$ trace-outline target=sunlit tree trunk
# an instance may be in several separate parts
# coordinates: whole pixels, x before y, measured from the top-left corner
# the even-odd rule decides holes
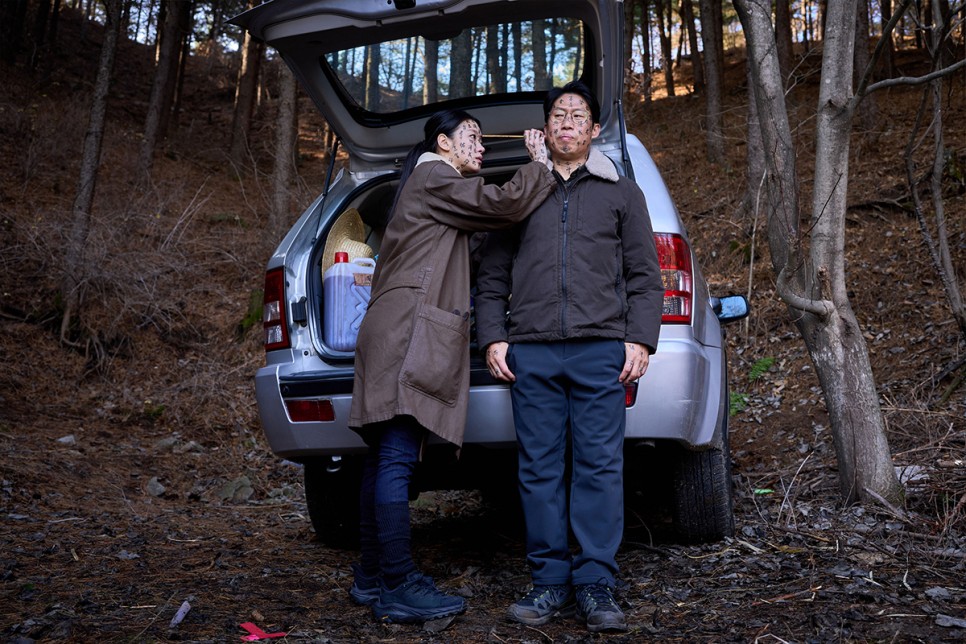
[[[64,310],[61,322],[60,337],[62,342],[67,342],[74,316],[80,314],[81,292],[87,271],[84,262],[90,229],[95,188],[97,180],[106,121],[107,100],[117,47],[121,0],[105,0],[106,15],[105,36],[101,51],[90,112],[90,118],[82,153],[78,190],[73,203],[70,237],[67,245],[61,284],[61,296],[64,303]]]
[[[807,236],[800,230],[795,159],[771,19],[770,3],[765,0],[734,0],[747,38],[755,77],[754,90],[758,106],[769,176],[767,185],[772,192],[768,228],[773,267],[777,274],[777,288],[805,342],[822,386],[830,421],[838,464],[840,492],[845,503],[878,499],[892,503],[901,499],[902,489],[893,467],[875,383],[862,330],[851,307],[845,277],[845,219],[852,112],[852,73],[856,0],[840,0],[830,3],[825,37],[816,130],[816,161],[811,219]]]
[[[365,108],[370,111],[375,112],[380,111],[381,95],[381,86],[379,78],[379,72],[382,64],[381,55],[381,50],[379,44],[374,44],[367,47],[367,57],[365,69]]]

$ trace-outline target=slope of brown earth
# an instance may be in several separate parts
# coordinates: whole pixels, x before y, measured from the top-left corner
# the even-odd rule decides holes
[[[620,595],[632,627],[628,635],[590,636],[572,620],[534,629],[506,622],[503,610],[528,584],[519,526],[469,493],[428,493],[415,502],[417,557],[442,585],[468,597],[469,611],[444,629],[376,625],[347,599],[350,552],[326,548],[314,540],[303,501],[300,469],[271,455],[259,429],[250,378],[263,358],[256,331],[243,325],[274,240],[264,239],[269,111],[261,112],[255,128],[263,137],[247,167],[232,168],[225,155],[233,73],[216,62],[194,61],[180,124],[158,157],[154,186],[138,190],[130,180],[150,77],[144,53],[131,45],[118,69],[93,232],[96,264],[89,303],[97,336],[75,348],[59,344],[56,290],[96,54],[78,40],[49,67],[30,77],[20,68],[0,68],[5,93],[0,98],[0,243],[0,361],[0,632],[5,641],[238,641],[245,621],[297,641],[489,642],[610,641],[710,642],[961,641],[966,634],[965,392],[945,370],[965,352],[909,207],[901,156],[920,90],[893,90],[878,101],[880,127],[854,137],[847,250],[853,302],[867,336],[896,462],[911,479],[905,508],[840,508],[830,432],[817,379],[802,343],[775,294],[762,221],[739,213],[743,182],[743,59],[730,55],[726,123],[730,159],[721,167],[704,162],[701,99],[679,96],[630,107],[631,128],[649,147],[675,196],[713,291],[750,293],[754,314],[729,332],[732,391],[744,402],[732,420],[738,534],[721,543],[687,547],[669,540],[661,514],[628,516]],[[806,65],[790,99],[803,177],[809,174],[816,84]],[[310,200],[325,177],[318,122],[305,103],[298,201]],[[962,182],[947,181],[949,234],[962,283],[966,232]],[[951,126],[947,143],[960,169],[966,164],[966,132]],[[966,121],[962,84],[950,94],[948,124]],[[184,601],[191,606],[180,625],[169,626]]]

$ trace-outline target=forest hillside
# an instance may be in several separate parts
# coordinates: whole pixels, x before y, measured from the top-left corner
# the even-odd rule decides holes
[[[259,430],[252,376],[265,359],[261,344],[261,294],[265,263],[278,240],[267,235],[277,68],[270,63],[255,116],[251,153],[243,164],[231,163],[228,150],[237,62],[216,54],[189,58],[179,111],[157,153],[149,186],[134,175],[153,71],[153,48],[128,41],[121,42],[108,103],[107,129],[94,205],[82,323],[62,341],[59,285],[102,34],[73,12],[63,12],[58,47],[35,68],[0,63],[0,395],[0,430],[3,586],[0,634],[26,634],[28,618],[52,640],[106,631],[163,636],[169,613],[156,625],[132,611],[139,577],[153,584],[163,575],[146,559],[113,557],[95,573],[74,568],[85,556],[60,520],[93,532],[88,548],[133,541],[123,552],[146,546],[148,525],[155,520],[173,524],[155,537],[162,549],[187,544],[167,565],[171,576],[222,574],[209,582],[241,605],[253,597],[233,584],[248,572],[204,551],[207,538],[242,549],[246,531],[268,539],[275,525],[305,558],[310,537],[297,469],[274,458]],[[706,161],[702,96],[691,93],[645,101],[633,85],[627,104],[629,127],[648,147],[675,198],[713,293],[747,294],[753,313],[728,331],[735,486],[746,540],[770,530],[806,530],[819,506],[828,515],[851,512],[838,506],[835,462],[821,388],[800,336],[776,293],[763,216],[744,211],[746,86],[744,50],[726,51],[725,129],[727,160],[719,165]],[[903,155],[921,102],[922,87],[895,87],[875,94],[876,120],[854,130],[846,250],[850,295],[870,351],[894,462],[910,485],[905,507],[868,508],[926,557],[930,570],[963,569],[966,557],[966,387],[963,383],[966,344],[954,321],[911,203]],[[966,89],[961,72],[946,85],[947,174],[942,181],[949,238],[960,285],[966,284]],[[808,212],[820,51],[801,52],[787,97],[803,177],[803,214]],[[299,98],[298,180],[293,186],[292,220],[322,190],[327,166],[324,124],[304,95]],[[215,641],[258,606],[245,604],[235,614],[218,602],[196,617]],[[910,74],[925,70],[921,51],[898,51],[896,66]],[[180,589],[150,600],[158,609],[181,603]],[[88,602],[61,604],[77,586],[87,584]],[[679,92],[692,80],[686,59],[676,70]],[[931,161],[922,154],[913,165],[917,179],[929,175]],[[113,631],[92,627],[84,611],[98,615]],[[260,557],[283,556],[262,541]],[[962,595],[949,603],[966,617]],[[230,507],[231,524],[213,514]]]

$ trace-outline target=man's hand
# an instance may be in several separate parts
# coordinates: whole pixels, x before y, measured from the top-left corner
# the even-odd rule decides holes
[[[649,352],[646,346],[642,344],[629,342],[625,342],[625,364],[618,380],[622,383],[626,383],[634,381],[643,376],[647,369],[649,362]]]
[[[490,344],[486,349],[485,357],[488,368],[492,376],[498,380],[509,382],[515,382],[515,376],[508,367],[506,361],[506,357],[509,346],[507,342],[500,341]]]

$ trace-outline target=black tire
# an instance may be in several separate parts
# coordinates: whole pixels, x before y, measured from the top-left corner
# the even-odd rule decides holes
[[[326,457],[307,461],[304,465],[304,481],[305,495],[309,516],[314,530],[319,540],[327,546],[346,549],[358,548],[359,536],[359,495],[361,483],[361,459],[351,457],[338,460]]]
[[[722,447],[699,451],[682,449],[674,478],[674,521],[681,539],[690,543],[712,542],[733,536],[735,531],[732,471],[732,465],[728,441],[727,422],[725,418],[722,428]]]

